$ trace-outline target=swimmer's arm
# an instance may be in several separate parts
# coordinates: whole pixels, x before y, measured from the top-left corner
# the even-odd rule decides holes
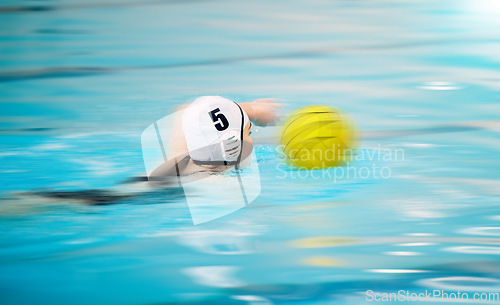
[[[171,159],[165,162],[159,166],[153,171],[149,177],[149,181],[163,181],[169,177],[181,175],[186,167],[188,162],[189,162],[189,158],[187,154],[184,154],[177,157]]]
[[[247,114],[250,120],[253,121],[256,125],[261,126],[276,125],[279,119],[278,109],[282,106],[276,99],[268,98],[261,98],[253,101],[249,103],[237,103]]]

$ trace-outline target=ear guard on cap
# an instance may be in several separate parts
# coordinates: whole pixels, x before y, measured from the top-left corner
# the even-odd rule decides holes
[[[232,162],[237,161],[240,155],[241,150],[241,146],[240,134],[234,130],[228,130],[220,139],[221,150],[223,155],[224,160],[228,162]]]

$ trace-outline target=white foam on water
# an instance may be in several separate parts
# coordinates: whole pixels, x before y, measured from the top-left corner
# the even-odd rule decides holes
[[[202,266],[198,267],[192,267],[183,269],[182,272],[190,277],[195,282],[201,285],[212,287],[225,288],[229,288],[240,287],[244,285],[244,283],[236,278],[233,274],[239,270],[239,267],[229,266]]]

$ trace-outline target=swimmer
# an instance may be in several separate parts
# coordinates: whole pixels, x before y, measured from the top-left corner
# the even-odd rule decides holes
[[[258,99],[248,103],[237,103],[219,96],[203,96],[198,98],[190,104],[179,107],[175,117],[168,145],[167,160],[152,172],[149,178],[154,181],[163,180],[171,176],[179,176],[202,172],[222,172],[228,169],[244,167],[248,164],[253,147],[253,141],[251,135],[252,123],[258,126],[264,126],[275,125],[279,118],[277,110],[281,105],[274,99],[267,98]]]

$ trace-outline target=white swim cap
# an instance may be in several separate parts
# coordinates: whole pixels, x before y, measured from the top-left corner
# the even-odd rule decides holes
[[[234,102],[219,96],[203,96],[198,98],[185,109],[182,118],[182,127],[185,137],[189,154],[192,160],[204,162],[223,161],[230,162],[239,161],[242,146],[243,130],[246,125],[249,121],[247,114]]]

